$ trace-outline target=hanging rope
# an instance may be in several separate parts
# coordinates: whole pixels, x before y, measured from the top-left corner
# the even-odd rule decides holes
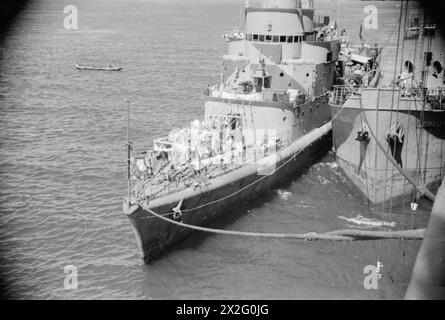
[[[269,233],[251,232],[227,230],[203,227],[198,226],[176,221],[159,214],[148,208],[145,204],[139,203],[140,206],[155,217],[177,226],[199,231],[217,234],[237,236],[261,238],[288,239],[311,241],[319,240],[332,241],[350,241],[369,240],[390,239],[413,240],[419,240],[423,239],[426,229],[395,231],[378,231],[352,230],[341,230],[324,233],[319,233],[313,232],[301,234],[279,233]]]

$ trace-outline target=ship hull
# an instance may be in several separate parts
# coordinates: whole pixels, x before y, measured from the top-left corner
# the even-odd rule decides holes
[[[261,196],[303,170],[325,155],[332,147],[331,124],[329,123],[311,132],[302,143],[294,143],[279,154],[273,170],[268,175],[260,175],[254,165],[245,166],[214,181],[209,185],[199,190],[189,190],[149,203],[147,208],[168,218],[173,219],[172,209],[182,200],[182,214],[181,221],[188,224],[199,226],[203,226],[224,215],[230,215],[232,210],[252,200]],[[193,230],[175,225],[155,217],[140,205],[129,207],[124,203],[124,210],[127,214],[134,229],[141,253],[146,264],[160,256],[168,249],[191,234]]]
[[[335,116],[333,122],[333,143],[336,154],[337,163],[348,178],[372,204],[381,206],[385,209],[395,205],[412,201],[421,195],[392,162],[396,162],[406,175],[419,186],[424,186],[428,188],[440,182],[444,176],[445,144],[445,110],[428,110],[422,111],[401,109],[397,113],[387,108],[365,108],[343,107],[336,105],[331,105],[332,115]],[[367,131],[372,131],[385,151],[380,148],[370,133],[368,142],[359,140],[359,131]],[[394,126],[401,128],[401,138],[391,139],[387,135]],[[370,129],[365,122],[365,117],[369,124]]]

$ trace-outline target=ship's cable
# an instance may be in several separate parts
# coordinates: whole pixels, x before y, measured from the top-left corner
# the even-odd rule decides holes
[[[288,239],[311,241],[319,240],[332,241],[355,241],[387,239],[418,240],[424,239],[425,229],[394,231],[378,231],[356,230],[352,229],[346,230],[340,230],[323,233],[312,232],[299,234],[285,233],[272,233],[252,232],[228,230],[204,227],[189,224],[182,222],[176,221],[165,216],[159,214],[150,209],[144,203],[138,203],[143,209],[157,218],[174,225],[194,230],[216,234],[248,237],[261,238]]]

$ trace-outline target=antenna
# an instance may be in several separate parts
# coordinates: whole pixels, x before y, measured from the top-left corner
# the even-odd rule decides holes
[[[130,133],[130,103],[128,99],[127,102],[127,145],[127,172],[128,192],[128,201],[129,205],[131,202],[130,198],[131,194],[131,176],[130,172],[131,158],[131,152]]]

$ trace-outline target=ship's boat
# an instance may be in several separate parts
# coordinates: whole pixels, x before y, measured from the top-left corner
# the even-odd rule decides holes
[[[428,190],[435,187],[444,177],[445,165],[445,80],[442,63],[445,47],[443,31],[426,19],[425,11],[409,9],[409,4],[404,3],[400,10],[409,10],[400,16],[408,21],[400,21],[401,26],[407,26],[406,30],[401,29],[399,35],[399,46],[394,60],[384,60],[380,59],[383,48],[362,44],[363,49],[351,51],[345,45],[338,66],[338,72],[342,74],[342,82],[335,86],[330,101],[333,118],[333,141],[339,166],[354,184],[378,210],[384,210],[406,202],[416,203],[418,197],[431,194]],[[382,70],[385,65],[395,72],[389,76],[381,77]]]
[[[154,216],[153,212],[169,219],[200,227],[223,215],[230,215],[232,209],[262,195],[322,157],[332,147],[329,101],[328,96],[334,82],[341,41],[330,36],[319,37],[313,23],[314,9],[311,3],[301,4],[299,0],[265,0],[261,1],[250,1],[245,8],[246,29],[237,36],[223,38],[228,41],[229,53],[223,56],[223,68],[219,84],[208,87],[206,91],[204,119],[193,121],[189,127],[174,130],[164,137],[154,140],[153,149],[141,152],[129,151],[129,194],[124,200],[124,210],[133,226],[145,263],[161,255],[165,250],[191,233],[190,229],[176,225]]]
[[[81,70],[88,70],[105,71],[118,71],[122,70],[122,67],[114,67],[110,65],[111,66],[105,67],[87,66],[82,65],[78,64],[75,65],[76,69]]]

